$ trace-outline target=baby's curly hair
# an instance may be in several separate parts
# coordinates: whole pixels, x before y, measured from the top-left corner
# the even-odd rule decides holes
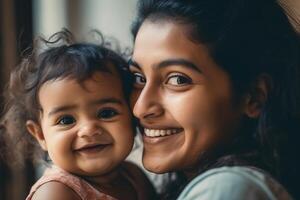
[[[28,160],[38,161],[44,154],[35,139],[28,132],[26,128],[26,120],[32,120],[39,123],[39,114],[41,109],[38,97],[39,88],[47,81],[65,78],[75,79],[80,83],[90,77],[96,71],[112,73],[107,65],[113,65],[121,77],[125,97],[128,100],[132,82],[126,60],[120,54],[120,52],[116,52],[107,47],[107,43],[99,31],[96,33],[101,35],[102,40],[101,44],[96,44],[85,42],[77,43],[70,31],[65,29],[54,34],[47,40],[40,38],[37,39],[34,46],[29,54],[23,58],[20,64],[13,69],[10,75],[10,79],[4,95],[5,103],[4,115],[1,121],[1,132],[6,140],[10,138],[15,151],[16,161]],[[48,48],[45,50],[41,50],[41,44]]]

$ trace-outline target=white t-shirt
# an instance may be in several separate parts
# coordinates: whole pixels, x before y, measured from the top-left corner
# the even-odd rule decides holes
[[[219,168],[211,169],[204,173],[199,175],[190,182],[185,188],[178,198],[178,200],[292,200],[292,198],[281,185],[270,176],[263,172],[254,168],[248,167],[221,167]]]

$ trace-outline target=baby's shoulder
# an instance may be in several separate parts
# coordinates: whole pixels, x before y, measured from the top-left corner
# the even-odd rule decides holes
[[[60,182],[54,181],[50,181],[52,182],[48,182],[40,186],[35,192],[31,198],[33,200],[50,200],[54,199],[59,200],[79,200],[81,199],[71,188],[64,184]]]
[[[35,199],[33,200],[45,199],[49,198],[50,199],[82,199],[82,195],[86,193],[89,188],[87,184],[80,178],[69,173],[55,166],[51,166],[46,169],[42,177],[40,177],[37,181],[32,187],[28,196],[27,196],[26,200]]]

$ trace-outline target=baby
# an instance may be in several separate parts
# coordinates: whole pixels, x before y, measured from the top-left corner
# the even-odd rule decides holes
[[[124,161],[132,149],[134,138],[132,116],[128,104],[128,98],[131,84],[130,77],[126,72],[127,64],[117,53],[102,46],[89,43],[74,43],[50,48],[44,51],[25,59],[11,74],[7,97],[6,100],[8,109],[5,119],[15,125],[6,127],[8,133],[12,127],[25,134],[30,133],[43,150],[47,152],[53,164],[47,168],[44,174],[32,187],[27,199],[43,200],[52,199],[80,199],[84,200],[101,199],[155,199],[154,189],[144,174],[134,165]],[[58,36],[71,37],[69,32],[64,31],[56,34]]]

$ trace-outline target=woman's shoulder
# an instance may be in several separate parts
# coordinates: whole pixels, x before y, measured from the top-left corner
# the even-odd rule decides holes
[[[280,184],[268,174],[259,169],[251,167],[221,167],[219,168],[211,169],[199,175],[192,180],[185,188],[181,194],[178,199],[196,199],[200,200],[205,199],[217,200],[222,199],[227,199],[236,200],[240,199],[251,200],[267,199],[274,200],[288,200],[292,199],[290,196]]]

